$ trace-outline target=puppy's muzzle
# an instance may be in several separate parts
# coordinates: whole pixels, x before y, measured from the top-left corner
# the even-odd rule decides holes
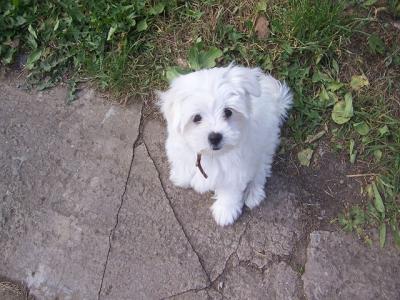
[[[220,145],[223,138],[222,134],[220,133],[213,132],[209,134],[208,137],[209,142],[213,150],[217,150],[221,149],[221,145]]]

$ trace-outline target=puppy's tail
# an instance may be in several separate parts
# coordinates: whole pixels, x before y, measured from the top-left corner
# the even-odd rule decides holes
[[[293,94],[290,89],[285,82],[281,82],[271,77],[273,83],[274,89],[275,101],[277,112],[277,113],[280,117],[281,121],[282,124],[286,119],[289,111],[293,104]]]

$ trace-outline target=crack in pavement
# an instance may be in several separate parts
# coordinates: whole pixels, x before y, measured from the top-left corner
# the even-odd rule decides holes
[[[223,291],[218,290],[215,285],[215,284],[223,278],[228,270],[228,264],[232,259],[234,255],[237,255],[237,252],[242,242],[243,238],[247,232],[253,218],[251,214],[249,219],[246,223],[245,228],[240,235],[236,249],[232,252],[226,260],[222,272],[204,288],[196,289],[191,289],[180,292],[179,293],[162,298],[163,299],[171,299],[175,297],[183,295],[187,293],[194,292],[196,293],[205,290],[211,289],[215,291],[221,295],[224,300]],[[285,262],[294,272],[298,274],[299,272],[295,270],[290,262],[291,260],[292,252],[291,255],[274,255],[277,260],[274,262]],[[305,293],[304,292],[304,288],[302,278],[303,277],[299,276],[300,282],[301,283],[300,290],[301,295],[304,297]],[[268,267],[263,267],[261,271],[264,276],[264,273]],[[246,260],[241,260],[238,258],[239,263],[246,262],[251,262]]]
[[[310,230],[312,231],[307,231],[305,235],[306,236],[308,240],[306,246],[306,251],[305,256],[306,254],[304,265],[302,266],[303,268],[302,273],[299,272],[299,276],[301,284],[301,290],[303,298],[303,299],[307,299],[307,295],[306,295],[304,283],[303,276],[305,272],[305,267],[308,261],[308,250],[307,252],[308,246],[309,246],[311,241],[310,240],[310,234],[315,230]]]
[[[163,182],[161,178],[161,173],[156,164],[145,142],[146,141],[143,141],[146,151],[154,166],[157,172],[158,178],[162,189],[164,194],[168,201],[170,207],[176,220],[181,228],[183,233],[189,244],[193,252],[195,253],[203,271],[207,278],[207,285],[211,283],[211,281],[210,277],[205,268],[203,261],[200,256],[199,254],[193,245],[188,235],[186,230],[183,225],[182,222],[178,216],[170,198],[166,191],[166,189]]]
[[[140,114],[140,119],[138,133],[132,147],[132,154],[128,174],[125,183],[123,192],[121,196],[121,200],[115,218],[115,223],[109,234],[109,245],[105,262],[97,299],[100,300],[104,282],[104,280],[112,247],[112,239],[117,227],[119,223],[119,215],[124,202],[128,184],[130,178],[135,156],[135,150],[138,146],[143,144],[149,157],[151,160],[156,170],[160,184],[164,194],[166,197],[176,220],[181,228],[183,233],[191,248],[191,249],[196,256],[203,271],[207,279],[207,285],[202,288],[186,290],[173,295],[162,298],[163,299],[168,299],[191,292],[197,292],[210,289],[213,289],[223,297],[220,291],[214,288],[213,285],[222,277],[223,277],[226,271],[228,262],[232,259],[233,255],[237,254],[237,251],[241,243],[243,237],[247,231],[249,224],[252,219],[251,217],[247,222],[245,228],[241,234],[240,234],[237,246],[233,252],[229,256],[226,260],[222,272],[213,280],[211,280],[210,276],[206,270],[202,258],[195,248],[190,239],[188,234],[176,212],[171,199],[166,190],[165,186],[161,177],[161,173],[151,154],[143,137],[144,123],[146,118],[143,113],[145,104],[142,104]]]
[[[115,217],[115,223],[109,234],[109,245],[107,253],[106,260],[104,264],[103,272],[100,285],[97,296],[98,300],[101,298],[101,293],[108,263],[112,247],[112,239],[119,222],[119,215],[125,199],[125,195],[127,191],[128,182],[131,175],[132,168],[135,156],[135,150],[141,143],[142,130],[144,118],[143,114],[144,104],[142,104],[140,111],[140,119],[138,129],[138,134],[133,143],[132,148],[132,154],[128,172],[125,183],[123,192],[120,199],[120,203]]]
[[[195,293],[205,290],[209,288],[209,286],[205,286],[207,287],[196,289],[197,288],[192,289],[184,290],[186,291],[179,292],[175,294],[161,298],[161,300],[163,300],[172,299],[172,298],[184,295],[188,293],[194,292]]]
[[[227,267],[228,262],[232,259],[233,255],[237,255],[237,252],[241,244],[243,236],[245,235],[249,227],[249,225],[252,219],[253,219],[251,215],[250,214],[250,218],[246,223],[245,227],[243,231],[239,237],[238,243],[236,248],[235,249],[229,256],[226,260],[222,272],[213,280],[211,284],[215,283],[216,282],[222,277],[225,275]]]
[[[198,289],[192,289],[186,290],[160,299],[163,299],[161,300],[171,299],[175,297],[183,295],[190,292],[197,292],[195,293],[205,290],[212,289],[222,296],[222,299],[224,299],[224,295],[218,290],[214,287],[215,283],[220,280],[220,278],[224,276],[225,275],[228,263],[232,258],[235,255],[237,255],[238,248],[239,248],[243,237],[246,233],[248,229],[250,222],[252,219],[251,215],[250,218],[247,222],[245,228],[241,234],[240,234],[237,246],[235,249],[229,256],[226,260],[222,271],[214,280],[210,281],[206,287]]]

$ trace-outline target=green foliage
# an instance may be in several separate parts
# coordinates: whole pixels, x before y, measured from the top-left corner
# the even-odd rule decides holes
[[[171,81],[178,76],[202,69],[211,68],[216,66],[216,60],[222,56],[223,54],[221,50],[215,47],[211,47],[206,50],[203,42],[199,38],[194,45],[189,49],[188,56],[188,62],[189,68],[171,67],[166,68],[166,80]]]
[[[317,6],[314,0],[290,0],[288,11],[289,24],[280,23],[279,28],[290,26],[290,29],[286,28],[285,33],[296,38],[300,46],[309,48],[306,50],[317,50],[322,47],[325,51],[329,50],[333,50],[339,41],[337,39],[341,37],[344,33],[340,26],[344,25],[344,18],[343,13],[345,1],[335,1],[323,0],[318,2]]]
[[[375,34],[373,34],[369,36],[368,41],[368,45],[371,53],[374,54],[384,54],[385,50],[385,45],[381,38],[377,35]]]
[[[50,1],[28,0],[20,1],[2,1],[0,5],[0,26],[2,30],[0,36],[0,55],[4,64],[11,64],[15,59],[17,54],[22,52],[29,53],[26,64],[26,68],[31,70],[30,79],[37,82],[45,78],[50,78],[47,87],[62,79],[66,72],[84,71],[90,75],[100,78],[100,83],[103,87],[107,87],[113,75],[111,70],[103,67],[111,61],[126,61],[127,55],[137,55],[143,50],[146,41],[141,40],[142,33],[148,29],[156,17],[175,5],[165,6],[164,2],[143,0],[133,1],[126,0],[118,1],[112,0],[102,1],[80,0]],[[122,75],[126,68],[121,64],[117,75]]]
[[[382,178],[379,178],[367,186],[367,193],[371,201],[368,203],[367,207],[363,209],[358,206],[351,207],[349,211],[339,215],[338,219],[339,223],[345,231],[355,231],[369,243],[372,242],[364,229],[369,226],[377,227],[378,231],[379,245],[383,248],[385,244],[387,236],[387,228],[390,227],[395,241],[396,245],[400,247],[400,232],[398,226],[398,215],[400,212],[398,205],[393,197],[393,192],[392,187],[388,186]],[[386,198],[386,208],[382,197],[383,193]]]
[[[206,68],[210,68],[215,67],[216,63],[215,61],[216,59],[221,57],[223,53],[222,52],[221,50],[215,47],[212,47],[206,51],[205,52],[203,44],[202,42],[198,42],[189,50],[188,57],[188,61],[190,68],[194,70],[198,70]]]
[[[294,0],[288,2],[287,6],[283,5],[275,6],[272,11],[278,16],[271,20],[271,42],[281,45],[281,51],[272,63],[278,71],[281,78],[287,80],[295,92],[295,100],[294,109],[297,113],[295,118],[290,119],[289,123],[296,133],[295,137],[297,142],[304,141],[305,137],[319,128],[332,105],[338,103],[332,117],[336,119],[338,108],[343,104],[343,112],[346,107],[345,119],[339,121],[345,122],[350,117],[351,101],[340,102],[337,94],[343,85],[338,79],[339,67],[337,61],[336,52],[350,36],[348,29],[352,29],[351,19],[344,16],[344,1],[333,2],[328,0],[320,1],[317,6],[313,0]],[[321,101],[315,101],[315,86],[320,86],[320,92],[319,97]],[[340,96],[344,96],[340,90]]]
[[[356,206],[355,206],[350,209],[350,211],[344,214],[340,214],[338,218],[340,225],[342,225],[344,230],[349,231],[357,230],[361,226],[365,224],[367,220],[366,218],[366,214],[360,207]]]
[[[392,13],[395,17],[399,17],[400,15],[400,0],[388,0],[389,4],[389,8]]]
[[[310,148],[308,148],[303,150],[298,153],[298,159],[300,163],[303,166],[307,166],[307,168],[310,164],[313,153],[313,150]]]
[[[338,101],[334,106],[332,112],[332,118],[335,123],[339,124],[343,124],[349,121],[353,115],[353,102],[352,97],[350,93],[346,93],[345,98],[344,96],[344,101]]]
[[[353,75],[351,79],[350,85],[353,90],[358,91],[362,88],[369,85],[369,83],[368,78],[364,75],[359,75],[361,76]]]
[[[356,123],[353,124],[354,129],[361,135],[364,136],[368,135],[368,134],[370,130],[369,126],[363,121],[362,122]]]

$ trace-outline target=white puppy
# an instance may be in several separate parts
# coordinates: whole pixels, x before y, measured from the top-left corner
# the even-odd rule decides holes
[[[241,213],[244,204],[250,208],[256,207],[265,197],[264,186],[270,171],[274,153],[279,143],[280,127],[292,102],[292,95],[289,88],[257,68],[253,69],[231,65],[227,67],[202,70],[181,76],[173,80],[169,89],[159,94],[161,110],[167,122],[168,128],[168,136],[166,142],[166,150],[170,165],[170,180],[177,186],[185,188],[192,187],[196,192],[203,193],[210,190],[215,192],[215,201],[211,208],[214,217],[217,223],[222,226],[232,224]],[[196,161],[201,157],[200,166],[196,166]]]

